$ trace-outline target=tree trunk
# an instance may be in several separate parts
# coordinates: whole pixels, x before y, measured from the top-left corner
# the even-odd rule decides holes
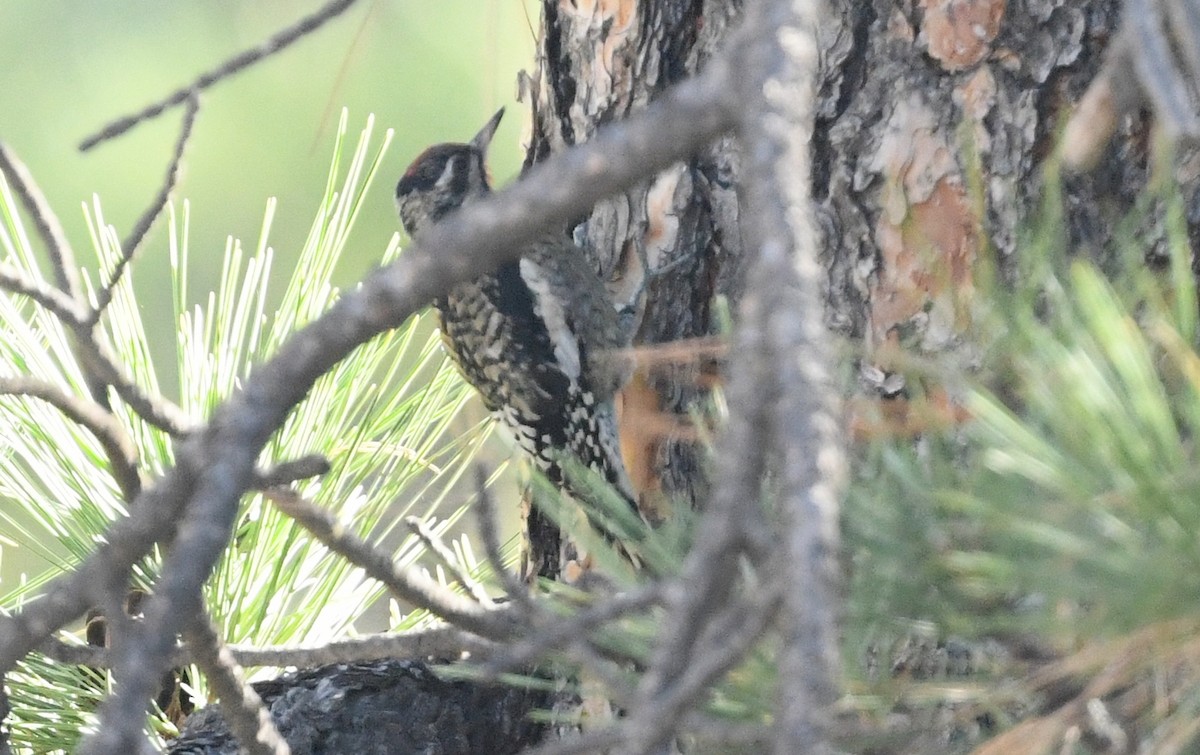
[[[1042,200],[1042,170],[1064,119],[1099,69],[1119,17],[1119,0],[924,0],[920,2],[832,0],[822,38],[824,64],[814,151],[814,193],[824,234],[823,252],[828,271],[827,323],[861,350],[864,382],[884,395],[894,395],[903,385],[891,376],[890,347],[937,353],[962,345],[979,255],[990,248],[1003,275],[1014,275],[1019,227]],[[711,335],[721,326],[714,307],[720,296],[735,302],[743,260],[738,205],[739,158],[731,136],[688,161],[596,207],[573,231],[636,326],[635,345],[665,344]],[[536,72],[522,82],[533,120],[526,164],[590,138],[598,128],[646,106],[661,90],[701,69],[739,19],[739,0],[619,0],[605,3],[544,0]],[[700,392],[703,358],[681,362],[645,360],[625,394],[621,437],[632,476],[656,515],[667,498],[675,505],[701,502],[706,486],[696,451],[679,421]],[[1141,118],[1125,123],[1102,171],[1066,179],[1063,192],[1071,242],[1099,256],[1147,180],[1147,122]]]
[[[1120,4],[1114,0],[1006,3],[1002,1],[931,0],[919,3],[876,2],[869,8],[841,2],[840,26],[827,45],[829,58],[815,153],[815,192],[823,206],[830,277],[828,313],[833,327],[862,344],[877,368],[890,368],[880,348],[891,344],[928,353],[955,347],[966,326],[964,304],[973,294],[975,265],[985,245],[994,251],[1002,274],[1014,275],[1019,228],[1041,201],[1042,170],[1064,119],[1101,66],[1106,43],[1116,30]],[[1063,189],[1071,240],[1101,253],[1117,222],[1146,183],[1143,123],[1129,124],[1104,172],[1070,180]]]
[[[1065,119],[1099,70],[1120,17],[1118,0],[922,0],[830,1],[822,34],[823,68],[813,153],[813,194],[823,234],[827,325],[855,348],[861,389],[879,398],[903,395],[904,377],[893,372],[896,349],[934,355],[961,348],[969,353],[969,303],[976,290],[981,255],[992,254],[1003,281],[1016,275],[1020,230],[1043,201],[1043,171]],[[733,136],[597,207],[572,230],[607,282],[617,304],[630,312],[636,346],[688,342],[720,331],[719,298],[736,305],[744,260],[739,220],[739,154]],[[597,2],[544,0],[536,71],[522,81],[522,95],[533,111],[526,165],[590,138],[600,128],[646,106],[666,87],[700,70],[738,23],[739,0],[620,0]],[[628,466],[650,517],[670,516],[666,505],[702,505],[707,487],[698,450],[680,419],[702,393],[705,358],[698,348],[689,360],[644,359],[623,397],[622,444]],[[1104,260],[1116,226],[1147,186],[1148,119],[1137,115],[1122,123],[1103,170],[1064,179],[1064,209],[1070,246]],[[528,522],[534,568],[551,577],[544,554],[557,553],[557,533],[533,511]]]
[[[735,298],[742,257],[736,177],[738,157],[730,136],[701,153],[622,194],[601,202],[573,228],[574,238],[590,256],[628,320],[634,345],[683,344],[717,333],[719,297]],[[717,49],[741,6],[736,0],[668,0],[595,3],[544,1],[535,74],[523,78],[521,89],[532,110],[532,128],[525,165],[590,138],[598,128],[645,107],[661,91],[696,72]],[[711,367],[698,347],[671,358],[642,358],[631,382],[622,393],[619,409],[622,450],[644,514],[653,522],[669,515],[666,505],[694,505],[703,499],[707,484],[685,415],[701,394],[702,375]],[[544,576],[554,576],[548,560],[557,550],[557,532],[533,509],[528,514],[531,569]]]

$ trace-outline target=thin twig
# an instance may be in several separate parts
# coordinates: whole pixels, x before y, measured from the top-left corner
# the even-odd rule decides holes
[[[52,405],[74,422],[86,428],[99,442],[110,462],[111,471],[126,500],[133,500],[140,491],[141,482],[138,470],[139,457],[134,443],[116,417],[98,404],[69,393],[59,386],[27,376],[0,377],[0,394],[36,398]]]
[[[235,656],[243,666],[310,667],[320,665],[385,659],[440,660],[458,660],[466,656],[486,658],[495,652],[497,645],[474,634],[453,626],[439,625],[430,628],[405,632],[372,635],[309,646],[291,646],[276,648],[257,648],[233,646]]]
[[[58,218],[29,170],[11,149],[0,143],[0,167],[33,220],[51,263],[55,282],[64,299],[73,302],[72,307],[68,308],[59,303],[52,308],[50,298],[35,290],[41,286],[39,282],[18,273],[17,278],[26,278],[26,289],[21,291],[56,313],[73,331],[72,350],[81,355],[81,340],[92,337],[90,329],[78,327],[83,320],[79,315],[86,307],[79,280],[79,274],[74,253]],[[80,358],[87,387],[94,400],[106,409],[109,407],[106,382],[94,372],[86,359]]]
[[[289,645],[285,647],[260,647],[245,645],[230,645],[229,649],[236,661],[243,667],[312,667],[329,664],[392,659],[429,660],[457,660],[465,656],[488,659],[497,651],[497,645],[456,627],[444,625],[400,633],[375,634],[314,645]],[[111,651],[105,647],[71,644],[57,638],[50,638],[37,648],[45,656],[61,663],[111,669],[114,663]],[[178,645],[171,651],[170,666],[180,666],[193,662],[193,657],[186,646]]]
[[[511,635],[516,629],[510,613],[503,613],[485,608],[444,588],[435,581],[414,569],[404,569],[396,565],[390,554],[358,537],[325,510],[291,490],[276,488],[264,491],[264,496],[326,546],[351,562],[385,585],[394,596],[401,600],[426,609],[461,627],[486,637],[502,639]]]
[[[507,646],[504,651],[482,665],[481,670],[485,678],[494,679],[506,671],[528,665],[575,641],[590,637],[610,623],[633,613],[645,610],[659,603],[662,598],[662,587],[656,583],[628,593],[616,595],[603,600],[570,616],[548,616],[523,639]]]
[[[261,698],[247,682],[242,669],[229,648],[221,639],[210,617],[203,613],[196,617],[183,634],[197,664],[206,675],[211,686],[222,704],[223,718],[238,741],[241,751],[250,755],[290,755],[291,749],[279,732]]]
[[[640,700],[625,723],[628,753],[656,753],[669,742],[687,711],[699,707],[711,685],[728,673],[757,642],[777,613],[783,588],[777,585],[770,589],[763,589],[742,600],[732,601],[724,606],[722,614],[708,624],[691,657],[691,662],[680,676],[657,696],[648,700]]]
[[[57,216],[53,211],[28,168],[6,144],[0,141],[0,168],[32,219],[40,237],[45,244],[54,274],[55,283],[59,290],[73,301],[80,301],[79,275],[73,251]]]
[[[195,429],[195,422],[178,406],[163,396],[149,393],[124,374],[111,350],[85,325],[75,328],[77,346],[85,370],[113,389],[117,394],[143,421],[177,439],[187,435]]]
[[[33,278],[14,266],[6,263],[0,263],[0,288],[15,294],[26,296],[56,316],[67,326],[71,328],[77,327],[86,322],[87,316],[82,306],[67,294],[55,288]]]
[[[84,312],[80,304],[63,293],[36,281],[10,264],[0,263],[0,287],[16,294],[27,296],[59,318],[75,335],[75,345],[86,373],[114,388],[121,397],[139,416],[152,425],[174,436],[184,435],[192,424],[183,411],[164,398],[150,396],[130,380],[124,377],[111,354],[94,336],[88,323],[88,314]]]
[[[405,524],[435,556],[450,573],[452,578],[460,585],[475,602],[486,606],[495,604],[482,585],[472,577],[450,547],[445,542],[425,521],[413,516],[404,518]]]
[[[188,100],[178,136],[162,185],[151,203],[139,218],[131,232],[121,245],[121,256],[112,269],[107,282],[100,288],[88,319],[89,324],[95,325],[111,302],[114,291],[144,238],[165,207],[176,184],[184,151],[192,132],[199,106],[199,95],[193,94]]]
[[[87,151],[103,142],[121,135],[141,123],[156,117],[169,108],[185,102],[199,93],[265,58],[275,54],[316,30],[354,5],[357,0],[334,0],[313,13],[271,37],[259,46],[248,49],[227,60],[215,68],[198,76],[195,80],[135,113],[116,119],[83,140],[79,146],[80,151]]]
[[[495,503],[490,491],[487,487],[487,473],[481,465],[475,467],[476,511],[480,534],[484,545],[486,557],[493,571],[501,583],[507,595],[521,606],[532,620],[536,616],[534,604],[530,596],[528,587],[504,564],[502,551],[498,535]]]
[[[331,465],[325,456],[318,454],[310,454],[296,459],[280,462],[270,467],[256,471],[253,483],[253,487],[257,489],[263,489],[288,485],[297,481],[324,475],[330,471]]]

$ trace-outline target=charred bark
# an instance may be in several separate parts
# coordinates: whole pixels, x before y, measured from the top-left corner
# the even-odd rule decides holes
[[[476,753],[513,753],[540,741],[545,727],[526,718],[530,712],[545,705],[545,695],[508,686],[444,680],[423,663],[404,661],[382,661],[371,663],[341,664],[297,672],[253,685],[295,755],[326,753],[440,753],[444,755],[472,755]],[[178,755],[234,755],[242,750],[223,719],[220,704],[208,706],[190,718],[180,737],[173,742],[168,752]]]

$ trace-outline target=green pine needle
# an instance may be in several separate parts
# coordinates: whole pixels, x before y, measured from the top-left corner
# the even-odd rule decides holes
[[[464,503],[450,496],[490,431],[490,423],[456,433],[469,391],[444,359],[425,318],[418,317],[362,346],[323,377],[270,441],[259,462],[265,465],[315,452],[328,456],[333,471],[296,487],[371,540],[388,542],[400,564],[413,564],[424,550],[417,539],[396,528],[405,515],[438,516],[449,525],[463,515]],[[197,302],[190,301],[188,205],[168,207],[168,240],[178,331],[175,354],[156,353],[142,327],[144,312],[129,274],[119,284],[99,330],[132,378],[149,391],[160,392],[155,360],[176,359],[179,402],[199,422],[236,390],[251,370],[300,327],[322,314],[339,296],[331,280],[392,133],[375,140],[370,118],[355,145],[346,144],[347,116],[343,112],[325,192],[286,290],[278,297],[268,287],[274,254],[268,240],[276,201],[268,202],[260,237],[250,253],[230,238],[217,289]],[[206,587],[207,602],[227,641],[262,645],[317,644],[356,632],[356,620],[383,596],[381,588],[321,546],[256,494],[245,498],[231,545]],[[44,561],[46,569],[0,595],[0,604],[10,609],[33,597],[48,579],[78,564],[94,547],[98,534],[126,511],[96,439],[41,401],[0,396],[0,433],[10,441],[0,450],[0,516],[9,539]],[[79,668],[62,667],[36,655],[7,678],[14,714],[9,720],[14,747],[36,753],[67,750],[89,723],[96,692],[78,683]],[[33,374],[80,395],[87,391],[67,335],[55,319],[20,296],[0,296],[0,361],[14,374]],[[40,280],[36,258],[8,187],[0,180],[0,258]],[[140,420],[114,396],[114,410],[140,451],[143,469],[153,475],[173,465],[170,438]],[[119,257],[119,240],[96,199],[85,210],[104,280]],[[158,560],[141,564],[144,586],[151,588]],[[395,236],[380,258],[391,259],[399,252]],[[198,695],[206,694],[202,678],[193,670]],[[421,619],[398,616],[399,626]]]

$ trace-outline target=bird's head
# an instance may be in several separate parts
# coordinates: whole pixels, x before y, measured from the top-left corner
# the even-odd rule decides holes
[[[504,112],[502,107],[468,143],[442,143],[428,148],[411,163],[396,187],[396,201],[401,221],[411,237],[421,229],[436,222],[472,198],[487,193],[490,189],[486,165],[487,149]]]

